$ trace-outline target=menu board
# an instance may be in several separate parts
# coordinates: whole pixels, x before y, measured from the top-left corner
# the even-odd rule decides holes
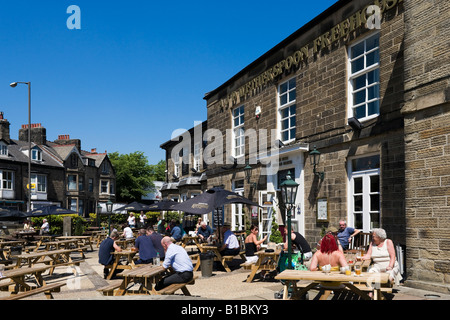
[[[317,221],[328,221],[328,211],[327,198],[318,198],[317,201]]]

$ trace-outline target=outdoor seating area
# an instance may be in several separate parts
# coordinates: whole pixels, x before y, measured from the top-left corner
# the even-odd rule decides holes
[[[237,255],[228,260],[214,254],[216,260],[211,276],[203,276],[200,257],[200,247],[206,253],[215,246],[189,243],[185,248],[192,260],[194,267],[198,262],[198,267],[194,271],[194,279],[187,283],[173,284],[159,291],[154,288],[166,271],[160,266],[148,264],[135,265],[140,253],[129,249],[115,254],[118,272],[115,277],[103,278],[103,265],[98,264],[98,249],[85,251],[85,259],[81,259],[78,248],[65,249],[67,240],[55,240],[41,246],[39,250],[12,256],[6,253],[6,258],[14,262],[6,265],[0,283],[0,300],[23,299],[39,300],[44,299],[121,299],[129,296],[150,299],[169,295],[177,299],[235,299],[260,298],[274,300],[293,299],[327,300],[395,299],[399,287],[389,285],[386,274],[373,278],[373,274],[367,273],[365,268],[367,263],[356,260],[357,251],[346,252],[346,258],[350,265],[363,265],[363,270],[360,276],[343,274],[339,272],[306,271],[302,270],[286,270],[279,272],[278,268],[280,253],[279,249],[272,251],[263,249],[257,252],[258,261],[247,268],[243,266],[245,262],[242,256]],[[270,273],[274,276],[267,281],[260,275],[266,273]],[[281,291],[282,297],[276,297]],[[2,241],[3,249],[7,247]],[[52,243],[61,241],[60,245]],[[367,283],[374,283],[369,287]]]

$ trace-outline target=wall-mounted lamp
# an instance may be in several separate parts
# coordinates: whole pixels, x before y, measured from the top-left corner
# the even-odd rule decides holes
[[[320,161],[320,154],[321,154],[316,148],[316,146],[314,146],[314,150],[309,153],[310,157],[310,162],[313,167],[313,171],[315,175],[317,175],[320,179],[322,182],[324,179],[324,173],[323,171],[321,172],[316,171],[316,168]]]
[[[245,167],[244,168],[245,176],[248,184],[250,184],[250,181],[252,173],[252,167],[247,163]],[[256,188],[256,183],[252,183],[253,188]]]
[[[348,123],[354,131],[358,131],[362,129],[363,125],[361,123],[357,118],[353,117],[352,117],[348,119]]]

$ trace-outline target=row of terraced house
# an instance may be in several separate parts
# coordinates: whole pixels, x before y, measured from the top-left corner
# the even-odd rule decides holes
[[[10,123],[3,112],[0,112],[0,206],[11,208],[23,211],[31,210],[48,205],[55,205],[77,211],[82,217],[88,217],[90,213],[97,213],[97,205],[104,205],[108,200],[115,201],[115,172],[106,153],[98,153],[95,148],[90,151],[81,150],[81,141],[77,139],[71,139],[69,135],[59,135],[56,141],[47,141],[46,128],[39,123],[29,125],[23,125],[19,130],[18,139],[12,139],[10,132]],[[28,166],[31,161],[31,190],[26,189],[29,183]],[[31,130],[31,150],[29,149],[28,130]]]
[[[261,207],[246,208],[241,205],[224,206],[223,219],[231,223],[234,230],[242,230],[248,221],[259,224],[261,232],[269,232],[272,217],[282,226],[286,223],[284,207],[279,196],[280,185],[289,173],[299,185],[292,221],[293,228],[303,234],[310,244],[314,245],[325,228],[338,226],[339,220],[346,220],[348,225],[366,232],[378,227],[384,228],[389,238],[404,249],[404,277],[410,285],[449,293],[450,269],[450,112],[450,52],[449,48],[450,20],[449,2],[444,0],[340,0],[248,65],[221,85],[205,94],[207,120],[196,124],[184,133],[160,145],[166,151],[167,179],[161,190],[163,197],[183,201],[217,185],[236,192],[258,203]],[[211,224],[215,223],[210,213],[204,217]]]

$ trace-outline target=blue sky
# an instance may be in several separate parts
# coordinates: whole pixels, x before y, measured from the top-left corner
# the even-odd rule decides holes
[[[206,103],[203,99],[205,93],[215,89],[249,64],[337,1],[329,0],[276,2],[263,0],[255,1],[158,1],[42,0],[23,0],[3,2],[0,9],[0,110],[11,124],[11,138],[17,139],[20,125],[28,123],[28,98],[26,85],[10,88],[11,81],[32,82],[32,123],[41,123],[47,129],[47,139],[53,141],[62,133],[81,140],[83,151],[97,148],[98,152],[118,152],[123,154],[142,150],[151,165],[166,157],[159,145],[170,139],[173,131],[181,128],[188,129],[194,126],[194,121],[206,121]],[[69,30],[66,23],[71,14],[66,13],[69,5],[77,5],[81,10],[81,30]]]

